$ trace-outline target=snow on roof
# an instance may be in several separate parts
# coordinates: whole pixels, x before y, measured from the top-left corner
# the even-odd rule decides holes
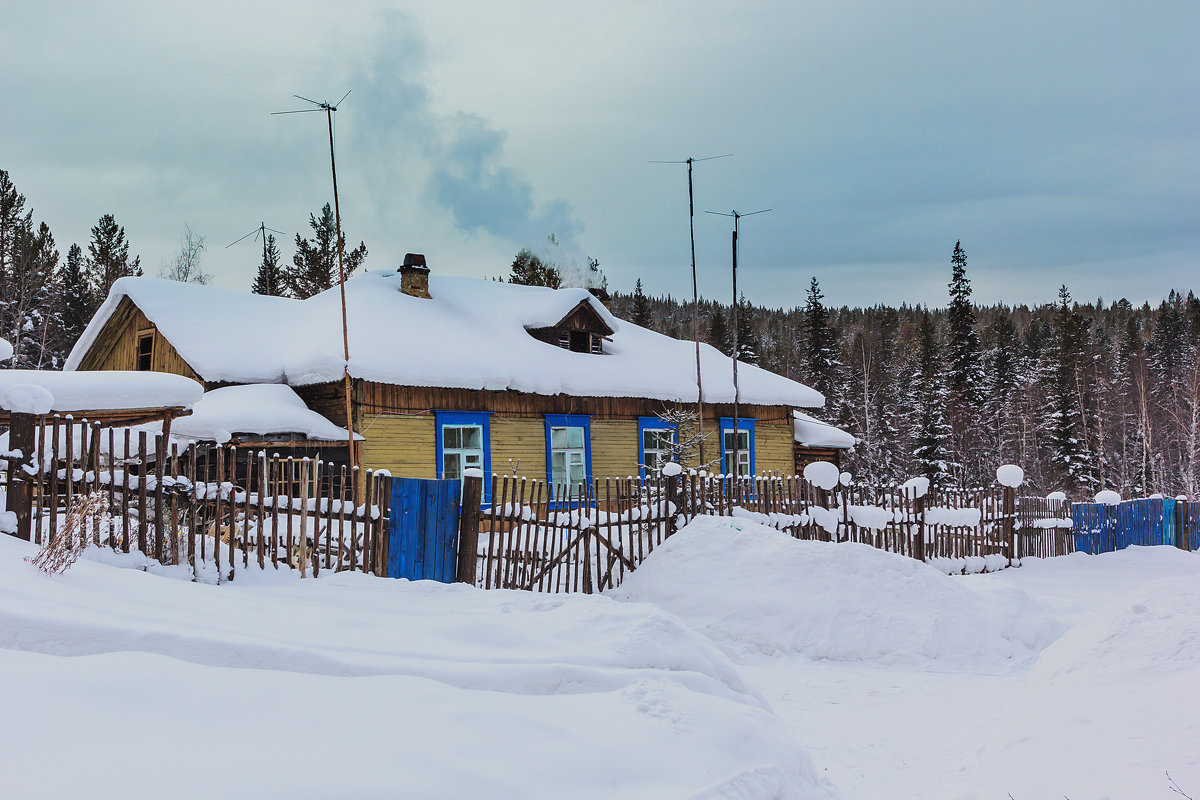
[[[219,388],[205,393],[193,407],[193,414],[173,421],[172,434],[185,438],[213,442],[221,431],[236,434],[269,435],[295,433],[311,440],[346,442],[348,433],[305,405],[302,399],[288,386],[277,384],[254,384]]]
[[[185,377],[168,373],[123,371],[67,372],[22,369],[18,370],[0,370],[0,396],[10,387],[22,384],[32,384],[43,387],[53,396],[52,411],[65,413],[70,412],[127,409],[150,409],[170,407],[188,407],[200,399],[204,388],[197,382]]]
[[[824,447],[846,449],[854,447],[856,442],[855,438],[847,432],[807,414],[793,410],[795,441],[806,447]]]
[[[636,397],[685,402],[695,400],[695,346],[617,319],[585,289],[550,289],[459,277],[430,276],[430,300],[402,294],[399,273],[389,269],[357,275],[346,283],[352,376],[388,384],[488,390],[514,390],[544,395]],[[298,386],[340,380],[343,374],[340,298],[336,288],[304,300],[265,297],[237,291],[149,278],[119,279],[68,358],[66,368],[75,370],[122,298],[130,297],[204,380],[237,383],[285,383]],[[615,332],[601,355],[571,352],[535,339],[526,329],[552,326],[586,300]],[[739,401],[750,404],[819,407],[825,403],[822,395],[807,386],[751,365],[739,366]],[[705,399],[710,402],[733,402],[731,360],[709,345],[701,345]]]

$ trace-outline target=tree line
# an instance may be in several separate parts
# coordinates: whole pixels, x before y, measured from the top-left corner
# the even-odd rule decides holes
[[[14,346],[14,355],[4,366],[12,368],[58,369],[118,278],[144,275],[140,256],[132,255],[127,233],[112,213],[104,213],[91,229],[86,248],[72,242],[64,258],[47,222],[35,219],[34,210],[13,183],[8,171],[0,169],[0,335]],[[328,203],[318,215],[310,214],[311,237],[295,236],[295,254],[290,265],[282,264],[274,235],[268,238],[251,289],[255,293],[304,298],[336,286],[338,274],[335,219]],[[157,272],[159,277],[186,282],[207,284],[212,277],[202,269],[202,257],[207,248],[206,239],[185,225],[178,252]],[[340,243],[347,276],[360,267],[368,251],[364,243],[347,252],[344,235]]]
[[[846,462],[859,479],[883,483],[924,475],[937,485],[990,486],[997,465],[1016,462],[1026,470],[1028,491],[1064,490],[1079,499],[1107,487],[1127,496],[1200,494],[1200,298],[1173,290],[1158,306],[1118,301],[1077,302],[1063,285],[1055,303],[975,306],[962,243],[956,243],[950,261],[947,306],[939,309],[913,305],[827,308],[816,277],[811,281],[803,307],[765,308],[739,299],[738,344],[740,359],[813,386],[827,397],[821,416],[853,434],[860,442]],[[644,294],[639,280],[632,293],[614,293],[611,307],[617,315],[676,338],[692,338],[692,303]],[[731,354],[731,306],[702,299],[699,305],[700,339]]]

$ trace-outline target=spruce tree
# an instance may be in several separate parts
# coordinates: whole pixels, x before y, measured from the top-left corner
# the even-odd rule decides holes
[[[93,300],[94,306],[89,312],[89,317],[107,296],[114,282],[122,277],[133,276],[141,276],[140,257],[129,260],[129,244],[126,240],[125,229],[117,224],[112,214],[104,214],[91,230],[86,269],[89,283],[94,289]]]
[[[15,368],[58,367],[55,351],[59,327],[54,298],[59,258],[53,237],[46,223],[42,222],[36,229],[26,225],[19,228],[14,243],[15,257],[8,285],[10,296],[5,308],[5,336],[14,347],[14,355],[9,363]]]
[[[761,347],[753,322],[752,311],[743,294],[739,300],[737,327],[737,360],[747,364],[755,365],[759,364]]]
[[[725,355],[732,355],[732,349],[731,342],[723,306],[716,304],[710,316],[707,342]]]
[[[1083,353],[1087,334],[1087,322],[1074,307],[1067,287],[1063,285],[1060,289],[1058,306],[1054,322],[1054,337],[1049,362],[1045,424],[1052,475],[1066,491],[1079,491],[1090,487],[1094,482],[1089,465],[1087,446],[1082,433],[1082,414],[1077,385],[1079,364],[1078,360]]]
[[[310,226],[314,234],[311,239],[304,239],[297,233],[295,237],[296,252],[293,258],[293,266],[284,271],[284,282],[290,296],[300,299],[305,299],[327,290],[338,284],[339,278],[338,247],[340,246],[345,277],[349,278],[365,260],[367,249],[362,241],[353,251],[346,251],[344,233],[341,241],[335,244],[337,238],[336,223],[331,207],[328,203],[323,206],[320,219],[310,213]]]
[[[274,235],[268,234],[265,250],[252,285],[252,293],[271,296],[284,296],[286,288],[284,272],[280,264],[280,255]]]
[[[913,467],[921,475],[929,479],[934,487],[947,486],[951,480],[951,471],[948,463],[947,442],[950,432],[944,413],[946,394],[943,372],[944,367],[934,320],[926,310],[920,317],[916,371],[915,402],[912,415]]]
[[[980,342],[975,328],[977,320],[975,310],[971,300],[972,290],[966,271],[967,258],[960,242],[956,242],[952,257],[952,279],[949,285],[950,301],[946,315],[948,334],[947,350],[948,364],[947,385],[950,393],[970,405],[974,405],[979,401],[980,387]]]
[[[642,283],[639,277],[636,282],[632,299],[631,320],[634,324],[644,328],[652,328],[651,311],[649,302],[643,291]]]
[[[89,322],[92,310],[95,306],[94,290],[90,283],[82,251],[78,244],[72,244],[60,275],[60,316],[62,323],[62,337],[65,353],[73,346]]]
[[[804,311],[805,345],[805,382],[832,401],[835,384],[836,362],[836,333],[831,327],[827,310],[822,303],[823,297],[817,279],[812,277],[807,295]]]
[[[1017,461],[1016,443],[1017,433],[1017,422],[1014,409],[1014,399],[1017,395],[1021,370],[1021,347],[1017,329],[1010,316],[1001,314],[987,330],[990,346],[986,361],[988,369],[987,382],[987,395],[984,405],[983,430],[987,432],[996,465]]]

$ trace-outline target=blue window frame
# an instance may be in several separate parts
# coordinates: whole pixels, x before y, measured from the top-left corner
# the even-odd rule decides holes
[[[755,419],[739,418],[737,428],[742,440],[738,443],[740,468],[735,472],[732,462],[734,442],[733,438],[734,432],[733,418],[723,418],[719,422],[720,426],[721,456],[721,469],[723,474],[735,474],[742,477],[754,474],[756,462],[755,443]]]
[[[490,412],[435,411],[436,466],[438,478],[461,478],[463,469],[477,468],[483,471],[483,500],[487,504],[491,499]]]
[[[662,451],[672,449],[678,441],[678,427],[673,425],[658,417],[639,417],[638,426],[638,442],[640,471],[642,476],[646,478],[648,470],[652,471],[670,459],[670,453]]]
[[[592,481],[592,452],[590,432],[590,415],[545,415],[547,480],[553,492],[561,493],[561,485],[570,483],[572,495]]]

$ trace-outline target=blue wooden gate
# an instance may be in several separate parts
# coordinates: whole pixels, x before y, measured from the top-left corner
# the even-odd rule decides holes
[[[450,583],[455,581],[458,528],[462,481],[397,478],[392,483],[388,560],[388,576],[394,578],[427,579]]]

